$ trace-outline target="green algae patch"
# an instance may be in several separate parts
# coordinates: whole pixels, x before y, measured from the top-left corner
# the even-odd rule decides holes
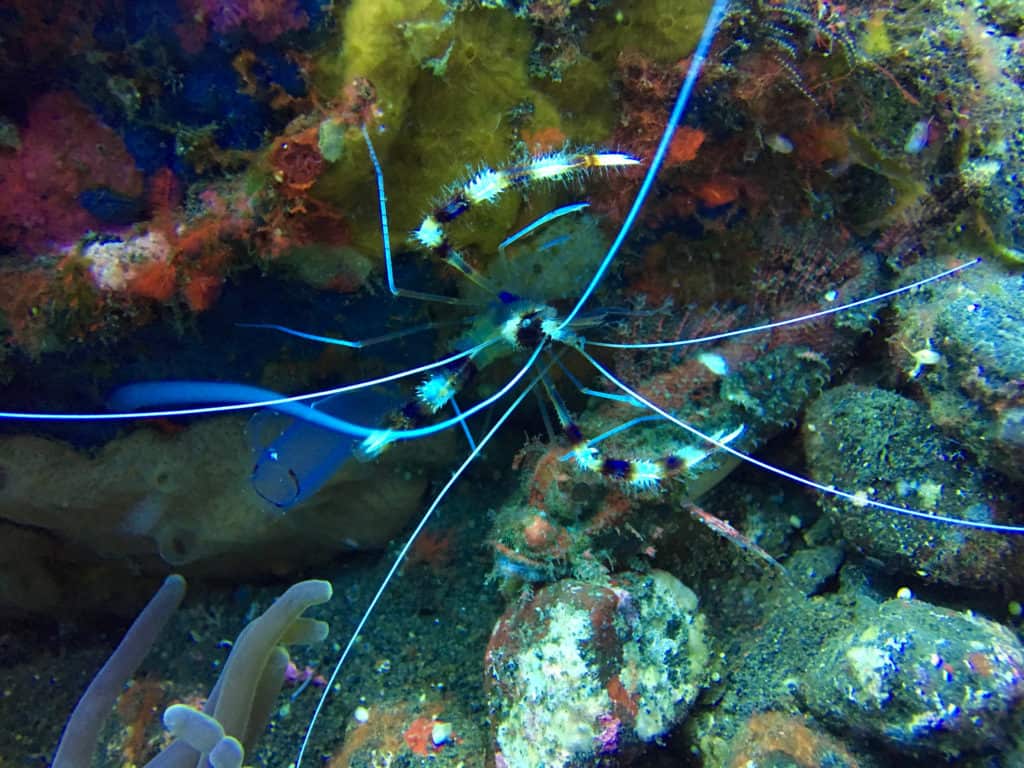
[[[514,108],[527,102],[532,106],[534,123],[565,130],[556,103],[535,89],[528,75],[527,62],[533,38],[528,24],[505,13],[480,11],[460,16],[452,28],[451,47],[443,77],[426,71],[417,79],[411,92],[412,122],[406,126],[404,139],[390,156],[391,171],[402,179],[404,200],[397,200],[393,216],[407,229],[413,229],[433,201],[437,202],[443,191],[466,179],[471,170],[484,166],[497,167],[510,163],[517,132],[507,119]],[[452,231],[453,242],[465,244],[471,233],[483,251],[493,252],[500,241],[512,231],[520,203],[519,195],[510,191],[494,204],[475,208]]]
[[[604,63],[589,61],[573,69],[572,83],[554,84],[532,79],[527,68],[535,34],[528,22],[501,11],[486,9],[447,17],[437,2],[379,3],[357,0],[340,17],[341,39],[316,67],[322,91],[337,94],[355,78],[365,78],[374,86],[379,120],[369,128],[389,186],[389,212],[396,238],[416,228],[425,212],[473,169],[483,166],[501,167],[519,158],[523,123],[514,116],[528,113],[528,128],[562,135],[573,145],[599,143],[611,134],[616,108],[609,86],[614,59]],[[345,210],[354,224],[353,240],[358,248],[380,250],[372,169],[359,132],[351,128],[345,135],[344,147],[331,152],[337,159],[319,180],[313,194]],[[525,219],[519,194],[509,193],[494,205],[480,206],[451,228],[453,242],[489,253]],[[552,192],[531,190],[531,211],[542,212],[556,203]]]
[[[421,60],[444,50],[448,24],[444,20],[444,7],[435,0],[390,1],[356,0],[338,15],[339,36],[315,64],[316,89],[328,98],[341,99],[346,87],[359,77],[369,81],[376,93],[377,124],[370,127],[377,150],[387,171],[391,145],[400,135],[410,109],[410,101],[414,82],[422,75]],[[313,190],[314,195],[345,210],[354,222],[374,222],[372,199],[374,184],[371,165],[359,131],[353,128],[347,131],[341,141],[333,136],[331,154],[335,160]],[[379,250],[379,236],[374,244],[366,237],[375,231],[372,224],[360,239]],[[389,171],[388,178],[394,184],[397,176]],[[405,225],[404,219],[395,223]]]
[[[691,0],[682,4],[676,0],[653,0],[612,12],[606,20],[596,26],[590,38],[590,50],[613,61],[621,51],[640,52],[646,57],[662,65],[672,64],[690,55],[696,46],[708,17],[711,6],[709,0]]]
[[[436,0],[355,0],[342,11],[338,20],[341,37],[327,47],[327,53],[316,62],[316,83],[320,92],[326,94],[340,94],[345,85],[358,76],[373,81],[389,110],[401,115],[410,81],[415,78],[421,60],[443,50],[442,38],[448,26],[443,5]]]
[[[321,289],[334,290],[341,292],[350,292],[365,284],[374,265],[374,259],[357,250],[344,245],[338,246],[319,244],[311,244],[286,249],[274,262],[274,267],[286,270],[303,282]]]

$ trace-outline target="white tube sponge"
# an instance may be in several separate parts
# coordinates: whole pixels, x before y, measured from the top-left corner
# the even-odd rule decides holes
[[[285,648],[277,646],[272,652],[255,690],[252,708],[244,736],[240,738],[246,752],[253,750],[261,737],[265,732],[276,707],[277,699],[283,685],[287,666],[290,660]]]
[[[282,641],[289,629],[307,608],[327,602],[333,593],[329,582],[318,580],[308,580],[292,586],[262,615],[247,626],[239,636],[225,665],[220,682],[220,694],[213,714],[227,735],[245,739],[247,725],[252,714],[256,689],[274,650]]]
[[[181,704],[168,707],[163,716],[164,724],[175,737],[199,752],[207,755],[207,759],[211,768],[241,768],[244,758],[244,750],[241,744],[236,738],[225,735],[220,723],[209,715],[194,708]],[[207,765],[200,760],[200,765]]]
[[[325,581],[305,581],[291,587],[263,614],[240,632],[223,670],[202,711],[183,705],[173,705],[164,712],[164,723],[176,740],[147,764],[147,768],[192,768],[199,765],[215,768],[241,768],[244,758],[243,742],[251,749],[265,730],[283,682],[288,656],[282,644],[318,642],[327,636],[327,624],[300,616],[307,607],[329,601],[333,588]],[[68,722],[53,762],[53,768],[90,768],[100,727],[129,679],[185,595],[185,581],[180,575],[169,576],[129,629],[124,638],[87,689]]]
[[[244,751],[239,741],[233,737],[227,736],[220,741],[210,753],[208,757],[209,763],[212,768],[241,768],[244,758]]]
[[[304,618],[299,618],[285,631],[280,640],[280,645],[310,645],[319,643],[325,640],[329,632],[329,627],[327,623],[321,621]]]
[[[186,585],[184,578],[179,575],[170,575],[132,624],[118,646],[90,684],[76,706],[65,728],[53,762],[53,768],[88,768],[97,742],[100,728],[112,709],[125,684],[132,676],[185,595]]]
[[[210,753],[224,737],[224,731],[220,723],[211,716],[192,707],[180,704],[175,704],[166,709],[163,716],[164,725],[174,737],[183,741],[201,753]]]

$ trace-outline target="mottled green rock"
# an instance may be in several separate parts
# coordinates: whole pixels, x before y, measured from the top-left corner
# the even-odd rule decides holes
[[[879,605],[877,611],[861,613],[850,630],[830,640],[811,663],[801,681],[800,694],[810,711],[834,728],[877,739],[900,750],[919,755],[938,753],[953,756],[976,750],[997,750],[1006,737],[1006,723],[1024,694],[1024,648],[1008,628],[968,612],[961,613],[920,601],[894,599]]]
[[[1009,502],[1001,489],[986,484],[978,468],[937,428],[926,409],[919,403],[886,390],[844,384],[824,393],[808,410],[803,430],[807,460],[814,481],[870,500],[953,520],[996,522]],[[1021,546],[1015,538],[940,521],[917,518],[823,494],[818,502],[839,527],[846,542],[886,569],[952,585],[1005,585],[1008,574],[1020,573]]]

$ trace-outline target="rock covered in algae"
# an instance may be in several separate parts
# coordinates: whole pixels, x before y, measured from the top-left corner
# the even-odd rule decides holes
[[[932,286],[899,302],[899,327],[889,347],[894,359],[919,388],[934,421],[978,457],[980,462],[1018,480],[1024,480],[1024,391],[1021,387],[1024,353],[1024,279],[988,262],[964,271],[958,280]],[[931,364],[921,365],[922,353]]]
[[[544,587],[526,604],[511,608],[496,624],[487,650],[485,666],[494,725],[496,764],[510,768],[544,766],[584,766],[611,755],[624,762],[640,753],[642,744],[665,734],[685,716],[703,684],[708,656],[704,638],[704,619],[697,611],[697,598],[691,590],[665,571],[643,574],[629,573],[613,577],[606,586],[569,579]]]
[[[808,710],[837,729],[850,730],[915,755],[938,753],[954,756],[974,750],[997,748],[1006,738],[1006,723],[1024,695],[1024,648],[1008,628],[969,612],[961,613],[916,600],[893,599],[879,605],[876,611],[860,614],[850,631],[832,638],[810,664],[800,686]]]
[[[571,87],[543,83],[529,76],[529,59],[535,36],[531,24],[508,13],[479,9],[453,14],[433,0],[357,0],[338,13],[339,38],[316,63],[318,86],[325,93],[337,93],[356,78],[364,78],[375,87],[377,113],[373,140],[389,181],[401,181],[401,189],[388,194],[393,232],[413,230],[431,203],[465,173],[465,166],[497,165],[513,162],[518,138],[514,115],[527,109],[532,127],[553,131],[577,144],[606,141],[614,122],[614,102],[606,96],[612,65],[578,67]],[[372,177],[359,131],[347,131],[339,158],[322,176],[312,194],[353,214],[355,244],[367,250],[379,248],[380,235],[376,220]],[[483,253],[493,253],[501,240],[516,229],[519,196],[511,193],[494,205],[478,207],[472,214],[472,232]],[[543,211],[545,191],[537,189],[532,200]]]
[[[1020,178],[1024,170],[1024,133],[1021,129],[1019,117],[1024,106],[1024,91],[1021,87],[1024,69],[1019,50],[1019,41],[1016,35],[994,33],[991,27],[975,33],[975,44],[978,49],[974,67],[977,106],[967,138],[969,145],[959,172],[964,185],[976,195],[978,206],[984,216],[993,249],[1009,263],[1018,265],[1024,262],[1024,222],[1019,214],[1024,202]],[[973,26],[981,27],[980,22],[967,20],[964,25],[969,29]]]
[[[827,391],[809,407],[804,425],[805,450],[811,474],[817,482],[852,493],[861,501],[852,501],[821,495],[818,503],[835,519],[846,541],[889,569],[949,584],[968,586],[1005,584],[1008,574],[1020,573],[1021,545],[1014,537],[929,520],[915,519],[865,504],[867,499],[965,521],[998,522],[1010,503],[1004,491],[986,483],[975,465],[966,457],[958,458],[959,448],[942,435],[923,405],[890,391],[845,384]]]

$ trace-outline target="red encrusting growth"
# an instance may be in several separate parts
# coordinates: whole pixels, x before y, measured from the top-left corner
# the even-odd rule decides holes
[[[425,717],[419,717],[411,723],[404,733],[403,737],[406,744],[415,754],[424,757],[428,756],[432,752],[433,744],[431,738],[431,734],[433,729],[434,721]]]
[[[127,765],[143,765],[156,755],[158,739],[153,737],[162,730],[161,715],[163,711],[167,692],[161,682],[147,678],[135,679],[118,698],[116,708],[117,714],[124,726],[124,737],[121,747],[121,756]]]
[[[132,295],[161,302],[166,302],[172,298],[176,290],[176,271],[174,265],[167,261],[152,261],[139,267],[128,280],[128,290]]]
[[[450,742],[458,742],[459,740],[453,733],[443,743],[435,744],[433,740],[433,734],[434,728],[438,721],[432,718],[422,716],[415,719],[408,727],[403,734],[403,738],[406,744],[413,753],[422,757],[427,757],[440,751]]]
[[[298,195],[305,192],[316,182],[326,165],[318,145],[318,127],[314,126],[297,133],[283,136],[276,140],[268,160],[276,181],[281,185],[282,192],[286,195]]]
[[[188,50],[195,52],[203,46],[210,31],[220,35],[229,35],[244,31],[251,35],[258,43],[265,44],[272,42],[285,33],[305,29],[309,24],[309,18],[298,0],[178,0],[184,16],[188,21],[177,28],[179,39]]]
[[[706,137],[705,132],[699,129],[683,126],[677,130],[671,142],[665,162],[667,166],[679,165],[689,162],[697,157],[698,152]]]
[[[210,309],[219,297],[224,278],[213,275],[200,273],[192,276],[183,288],[183,295],[190,309],[194,312],[202,312]]]
[[[728,764],[729,768],[740,768],[783,759],[800,768],[819,768],[825,764],[843,768],[857,768],[859,763],[837,740],[813,727],[808,720],[798,715],[770,711],[753,714],[732,743],[732,752]]]

